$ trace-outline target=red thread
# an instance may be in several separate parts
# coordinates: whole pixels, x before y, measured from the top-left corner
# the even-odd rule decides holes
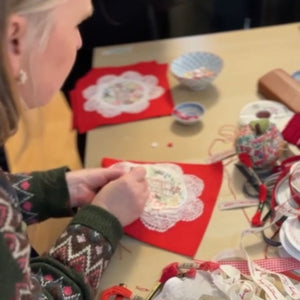
[[[238,156],[240,161],[249,168],[252,168],[252,163],[251,158],[249,154],[245,152],[241,153],[239,153]]]
[[[143,292],[149,292],[150,290],[148,288],[139,286],[137,284],[136,289]]]
[[[234,142],[236,138],[238,133],[238,129],[236,125],[229,124],[225,124],[218,129],[218,133],[220,137],[214,139],[210,145],[208,149],[208,155],[211,156],[213,155],[213,149],[217,143],[217,142],[221,142],[222,144],[226,144],[230,143],[234,144]]]
[[[263,211],[264,204],[267,198],[267,193],[268,191],[266,186],[262,183],[261,182],[259,178],[257,176],[257,180],[259,180],[259,204],[256,212],[254,216],[252,217],[251,222],[252,226],[257,227],[259,227],[263,225],[263,223],[261,219],[262,209]],[[240,161],[251,170],[251,171],[254,175],[255,173],[252,167],[252,162],[249,154],[244,152],[238,155]]]
[[[237,126],[235,125],[229,124],[225,124],[218,129],[218,133],[220,137],[214,138],[208,149],[208,156],[213,156],[214,151],[213,150],[219,142],[226,145],[226,144],[231,143],[233,146],[238,134],[239,130]],[[229,173],[227,169],[225,168],[224,167],[224,172],[227,177],[227,180],[228,188],[230,192],[234,199],[238,199],[237,198],[231,183],[231,178]],[[250,218],[244,208],[242,208],[242,211],[249,224],[250,222]],[[235,157],[231,159],[225,164],[224,162],[223,165],[225,167],[231,164],[235,159]],[[246,154],[249,156],[247,153]]]
[[[177,276],[179,274],[178,263],[172,263],[168,265],[162,270],[162,274],[160,279],[159,280],[160,283],[164,283],[165,282],[170,278]]]
[[[192,268],[188,270],[185,274],[185,276],[191,278],[195,278],[196,276],[197,271],[196,268]]]
[[[220,266],[220,264],[216,262],[206,261],[204,262],[203,262],[199,265],[199,269],[202,270],[207,271],[211,271],[211,272],[218,269]]]
[[[126,298],[127,299],[131,299],[132,293],[133,295],[132,291],[121,285],[117,286],[114,286],[110,287],[102,292],[99,299],[102,300],[108,300],[112,298],[111,296],[116,296],[115,299],[122,299]]]
[[[252,218],[251,221],[252,226],[257,227],[259,227],[263,225],[263,222],[261,220],[261,212],[259,211],[258,210]]]
[[[267,197],[267,188],[264,184],[260,184],[259,189],[259,198],[260,202],[265,202]]]
[[[263,223],[261,219],[261,215],[263,210],[264,204],[266,200],[267,196],[267,189],[265,185],[264,184],[260,184],[259,189],[259,204],[257,210],[255,214],[252,218],[251,222],[252,226],[259,227],[263,225]]]

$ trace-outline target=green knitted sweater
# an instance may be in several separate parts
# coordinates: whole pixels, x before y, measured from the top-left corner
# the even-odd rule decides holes
[[[121,225],[115,217],[103,209],[92,205],[88,205],[78,210],[75,216],[69,204],[69,196],[65,177],[66,167],[44,172],[23,173],[14,175],[0,172],[0,299],[93,299],[97,290],[101,276],[115,250],[117,244],[123,233]],[[73,219],[59,238],[46,254],[30,259],[30,246],[26,233],[24,223],[31,224],[45,220],[50,217],[62,217],[74,215]]]

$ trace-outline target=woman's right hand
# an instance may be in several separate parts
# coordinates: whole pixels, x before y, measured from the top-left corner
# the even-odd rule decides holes
[[[105,185],[98,193],[93,200],[91,204],[101,207],[115,216],[120,222],[122,226],[128,225],[139,218],[144,209],[147,200],[149,196],[148,184],[145,177],[146,175],[146,170],[142,167],[136,167],[131,169],[131,171],[112,181]]]

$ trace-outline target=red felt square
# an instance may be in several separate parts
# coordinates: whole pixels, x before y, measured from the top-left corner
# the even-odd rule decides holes
[[[126,234],[143,242],[174,252],[188,256],[194,256],[204,235],[210,219],[220,190],[223,174],[223,166],[221,162],[210,164],[198,164],[176,163],[183,170],[184,174],[192,174],[202,179],[204,183],[204,189],[201,195],[201,199],[204,204],[204,211],[197,219],[188,222],[184,221],[180,221],[165,232],[161,232],[150,230],[139,220],[138,220],[123,229]],[[102,161],[102,167],[108,167],[115,163],[121,161],[113,158],[104,158]],[[139,162],[133,161],[136,163],[146,163],[144,162]]]
[[[75,89],[70,92],[70,97],[73,113],[73,125],[81,134],[98,126],[108,124],[115,124],[128,122],[160,116],[171,115],[174,106],[167,76],[168,64],[160,64],[154,61],[149,62],[143,62],[131,65],[116,67],[94,68],[76,82]]]

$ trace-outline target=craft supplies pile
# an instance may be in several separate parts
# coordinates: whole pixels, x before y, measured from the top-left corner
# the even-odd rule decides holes
[[[241,258],[231,260],[197,261],[182,263],[173,263],[164,267],[155,289],[145,299],[160,300],[238,299],[260,300],[271,299],[300,299],[300,284],[292,281],[287,277],[294,277],[299,279],[300,266],[300,156],[293,155],[283,159],[287,144],[276,125],[266,118],[260,118],[241,125],[235,140],[235,149],[238,159],[237,165],[246,179],[246,183],[255,191],[258,199],[257,211],[251,220],[252,228],[241,232],[241,240],[248,234],[262,232],[266,243],[270,246],[277,247],[282,258],[252,260],[247,254],[241,243]],[[141,222],[133,226],[133,233],[139,232],[143,227],[150,231],[157,231],[168,239],[168,231],[175,228],[176,223],[183,220],[187,222],[197,219],[203,214],[204,204],[201,199],[206,182],[198,178],[189,176],[188,165],[162,164],[149,164],[139,162],[145,166],[152,195],[141,218]],[[111,288],[103,292],[103,298],[111,292],[116,296],[127,296],[131,299],[144,299],[126,288]],[[106,158],[103,162],[103,166],[117,165],[126,169],[133,167],[137,162],[124,162]],[[267,237],[264,233],[266,226],[276,227],[279,234]],[[282,275],[283,270],[288,276]]]
[[[268,266],[270,270],[273,262],[273,270],[265,272],[260,266],[263,262],[260,260],[254,262],[250,262],[251,268],[251,272],[246,261],[237,260],[216,262],[208,261],[199,261],[180,263],[175,262],[164,267],[161,272],[161,275],[154,287],[146,298],[136,295],[126,287],[114,286],[103,291],[100,300],[108,300],[107,296],[122,296],[127,299],[148,300],[226,300],[230,299],[239,300],[250,299],[248,300],[283,299],[299,299],[299,284],[294,284],[284,276],[275,273],[275,263],[272,259]],[[266,293],[259,283],[263,282],[264,288],[266,289]],[[288,267],[298,267],[294,263]],[[277,288],[282,292],[277,294]],[[277,268],[277,272],[280,273],[280,268]]]
[[[289,144],[299,145],[300,133],[294,131],[295,123],[299,127],[300,122],[299,115],[290,110],[285,104],[269,100],[258,100],[245,106],[237,117],[239,122],[233,145],[236,167],[244,177],[243,191],[245,195],[257,199],[251,203],[257,207],[250,219],[250,228],[241,233],[241,242],[248,233],[261,233],[264,241],[268,247],[276,247],[280,256],[293,264],[288,271],[299,278],[300,264],[299,271],[295,271],[295,263],[300,262],[300,156],[288,153]],[[218,55],[206,52],[193,52],[183,54],[169,64],[151,61],[116,67],[95,68],[79,80],[71,93],[74,127],[82,133],[99,126],[131,122],[149,118],[172,116],[185,125],[197,124],[202,118],[206,108],[199,103],[188,101],[175,105],[168,81],[169,72],[174,75],[183,90],[193,93],[199,92],[212,84],[222,69],[224,63]],[[224,158],[205,164],[170,162],[159,163],[151,161],[132,161],[111,157],[103,157],[100,163],[103,167],[118,167],[127,171],[139,164],[145,168],[150,194],[148,201],[140,218],[123,229],[126,234],[138,240],[172,252],[193,258],[203,238],[216,204],[223,180]],[[225,264],[218,261],[188,265],[173,265],[164,269],[159,289],[148,299],[163,300],[179,299],[192,300],[202,299],[203,295],[220,299],[300,299],[300,293],[292,283],[275,268],[266,270],[250,259],[241,243],[241,249],[246,267],[242,270],[232,262]],[[119,292],[129,295],[127,289],[117,288]],[[274,285],[274,276],[278,276],[280,284]],[[267,228],[274,233],[268,236]],[[273,290],[277,297],[271,296]]]
[[[292,113],[289,109],[285,108],[280,104],[270,101],[265,101],[261,103],[257,103],[251,103],[241,111],[239,131],[235,141],[235,149],[239,159],[237,166],[247,180],[244,189],[245,193],[251,194],[249,186],[256,190],[259,201],[258,208],[251,221],[252,226],[261,228],[265,227],[269,224],[273,229],[279,233],[270,238],[265,235],[263,231],[264,240],[268,245],[278,247],[278,253],[283,256],[290,256],[300,261],[300,156],[294,155],[286,155],[288,148],[288,143],[285,139],[282,133],[297,116]],[[257,116],[251,120],[246,116],[250,111],[250,116]],[[278,117],[278,126],[276,123],[276,117]],[[268,118],[261,118],[262,115]]]

